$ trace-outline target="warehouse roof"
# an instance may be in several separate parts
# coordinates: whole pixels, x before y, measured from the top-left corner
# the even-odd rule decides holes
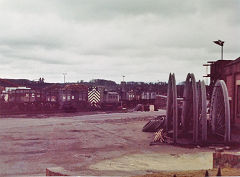
[[[229,66],[240,62],[240,57],[238,57],[238,58],[227,64],[226,66]]]

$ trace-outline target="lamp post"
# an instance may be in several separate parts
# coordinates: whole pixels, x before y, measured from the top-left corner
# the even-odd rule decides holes
[[[213,41],[214,43],[221,46],[221,60],[223,60],[223,49],[224,41],[219,40],[217,41]]]
[[[64,84],[65,82],[65,76],[68,74],[66,73],[62,73],[64,77]]]
[[[123,76],[123,83],[124,81],[125,76],[123,74],[122,78]]]

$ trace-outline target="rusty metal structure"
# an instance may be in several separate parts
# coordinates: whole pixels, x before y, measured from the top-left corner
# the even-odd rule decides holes
[[[177,93],[176,86],[175,75],[170,73],[169,77],[168,86],[167,106],[166,119],[165,126],[168,133],[172,133],[173,143],[181,143],[181,138],[188,139],[194,144],[206,144],[211,142],[212,140],[208,139],[209,135],[212,135],[216,137],[220,143],[230,143],[230,110],[227,87],[224,81],[220,80],[216,81],[213,92],[211,100],[210,114],[211,115],[207,116],[207,103],[206,86],[203,80],[196,83],[195,77],[193,73],[189,73],[186,78],[184,89],[183,99],[177,98]],[[178,101],[182,101],[182,109],[181,115],[179,115],[179,111],[178,111],[181,107],[179,107]],[[181,116],[181,120],[177,118]],[[210,116],[210,119],[206,118]]]
[[[222,80],[218,80],[215,85],[212,96],[211,105],[211,110],[210,114],[212,131],[213,134],[221,137],[224,138],[224,142],[228,143],[229,141],[230,143],[230,108],[228,94],[227,88],[225,82]]]
[[[206,143],[207,141],[207,103],[206,88],[205,83],[204,81],[200,81],[197,83],[198,99],[198,132],[200,140],[202,143]]]
[[[176,85],[175,74],[171,74],[170,72],[168,83],[167,101],[167,105],[166,122],[166,129],[167,131],[172,130],[173,132],[173,139],[174,143],[177,143],[178,129],[178,122],[177,99],[177,90]]]
[[[196,143],[198,142],[198,106],[197,89],[197,85],[196,83],[194,74],[190,73],[187,76],[185,84],[184,91],[183,99],[184,99],[183,103],[183,107],[181,119],[182,119],[182,126],[183,132],[185,135],[189,133],[189,131],[191,131],[193,135],[193,142]]]
[[[215,89],[215,85],[218,80],[223,80],[225,83],[227,90],[228,91],[226,91],[225,86],[218,86],[219,89],[219,87],[223,87],[222,92],[226,92],[228,93],[228,100],[230,108],[230,127],[234,127],[239,128],[240,126],[240,74],[240,57],[239,57],[234,60],[219,60],[212,62],[208,62],[210,66],[210,73],[205,77],[210,77],[211,83],[209,87],[209,95],[213,95],[214,89]]]
[[[217,80],[225,80],[226,78],[224,71],[225,66],[232,62],[232,60],[218,60],[216,61],[208,61],[208,64],[207,65],[205,64],[204,66],[210,66],[210,74],[208,74],[205,76],[203,77],[209,77],[210,79],[210,84],[211,92],[212,94],[213,88]]]

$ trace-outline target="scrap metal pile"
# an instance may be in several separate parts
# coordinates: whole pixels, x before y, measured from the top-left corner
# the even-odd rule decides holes
[[[159,131],[159,129],[164,127],[164,122],[166,118],[166,116],[164,115],[160,115],[162,116],[159,116],[151,120],[143,127],[142,131],[145,132],[154,132]]]
[[[152,131],[156,132],[153,142],[171,142],[170,138],[174,144],[178,144],[183,142],[183,139],[188,139],[188,143],[195,144],[211,144],[212,140],[222,143],[226,144],[230,142],[230,108],[227,88],[225,82],[222,80],[218,80],[215,84],[209,106],[210,112],[211,113],[207,114],[207,104],[208,102],[206,94],[206,87],[204,81],[200,81],[196,82],[194,74],[190,73],[187,76],[185,83],[184,89],[183,98],[177,98],[177,93],[175,75],[170,73],[169,77],[168,86],[167,104],[166,117],[162,116],[158,118],[154,119],[150,121],[143,127],[143,131]]]

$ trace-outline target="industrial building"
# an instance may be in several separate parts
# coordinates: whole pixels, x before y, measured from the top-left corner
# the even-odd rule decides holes
[[[208,62],[210,65],[210,74],[207,76],[210,77],[210,89],[212,92],[215,82],[219,79],[223,80],[225,81],[227,86],[230,104],[231,112],[231,120],[232,124],[236,125],[240,125],[240,57],[234,60],[218,60],[214,62]]]

